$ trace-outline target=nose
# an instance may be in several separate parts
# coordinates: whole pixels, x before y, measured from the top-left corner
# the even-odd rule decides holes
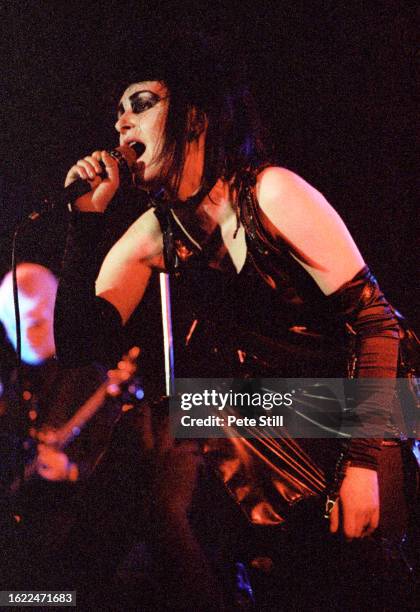
[[[120,135],[124,134],[130,129],[134,126],[133,119],[133,114],[131,110],[127,110],[123,113],[122,113],[115,124],[115,128]]]

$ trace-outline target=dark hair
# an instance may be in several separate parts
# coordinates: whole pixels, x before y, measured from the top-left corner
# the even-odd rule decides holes
[[[246,83],[244,67],[233,54],[231,49],[221,46],[219,41],[196,34],[183,33],[171,36],[160,42],[145,43],[145,51],[135,57],[140,61],[135,69],[130,71],[130,82],[153,80],[162,81],[169,90],[170,101],[161,156],[164,162],[166,187],[177,191],[183,169],[185,148],[192,131],[191,118],[195,112],[195,120],[207,120],[207,132],[203,183],[211,186],[218,177],[230,181],[237,173],[249,168],[255,168],[267,161],[268,155],[264,142],[263,131],[253,98]]]

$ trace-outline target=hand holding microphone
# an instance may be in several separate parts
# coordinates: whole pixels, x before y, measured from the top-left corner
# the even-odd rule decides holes
[[[122,146],[110,152],[106,151],[96,151],[80,160],[71,168],[66,177],[65,184],[65,199],[80,211],[101,213],[105,211],[120,185],[120,170],[125,169],[130,171],[134,168],[139,152],[129,146]]]

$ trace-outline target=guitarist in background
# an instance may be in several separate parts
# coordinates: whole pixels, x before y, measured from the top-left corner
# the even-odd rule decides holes
[[[0,573],[4,585],[11,589],[76,588],[80,602],[93,596],[92,608],[98,605],[99,592],[115,598],[115,607],[121,600],[141,602],[142,609],[146,609],[148,598],[162,606],[168,599],[173,610],[177,596],[187,598],[192,606],[197,599],[197,609],[202,609],[202,602],[215,601],[208,609],[219,610],[220,592],[202,551],[190,529],[186,527],[186,517],[201,460],[194,441],[175,447],[168,440],[158,451],[154,448],[157,444],[150,423],[150,409],[146,408],[140,416],[141,427],[128,415],[128,424],[114,428],[118,409],[115,402],[109,400],[65,453],[43,443],[37,444],[36,473],[18,491],[13,500],[13,511],[7,513],[17,524],[10,537],[4,537],[6,530],[2,528],[2,557],[6,562]],[[96,366],[62,370],[54,359],[55,349],[52,326],[57,280],[49,269],[33,263],[23,263],[17,267],[22,344],[23,401],[19,402],[16,370],[2,362],[4,392],[1,398],[0,426],[1,444],[1,484],[3,501],[19,475],[23,447],[30,439],[30,429],[53,430],[63,425],[104,379],[104,373]],[[144,507],[137,501],[136,489],[142,489],[153,486],[153,501],[157,505],[152,528],[143,529],[151,546],[150,561],[140,593],[138,583],[111,581],[115,566],[133,546],[133,536],[145,515]],[[16,329],[13,303],[12,276],[9,271],[0,286],[0,318],[10,343],[16,349]],[[150,454],[154,455],[156,466],[168,477],[163,480],[168,486],[157,486],[142,474],[141,456],[146,464]],[[93,475],[92,472],[102,453],[106,455]],[[158,578],[164,580],[164,587],[153,585]],[[114,527],[115,516],[119,516],[119,528]],[[81,495],[73,495],[79,488]]]
[[[5,356],[1,364],[0,431],[0,497],[2,506],[13,494],[12,509],[3,516],[14,516],[18,549],[23,543],[34,550],[42,550],[42,545],[60,538],[66,531],[66,520],[74,520],[72,504],[108,445],[118,413],[117,403],[108,399],[92,420],[64,452],[42,442],[36,444],[33,434],[41,431],[46,441],[49,433],[64,425],[105,379],[106,371],[95,364],[83,368],[62,369],[54,358],[53,313],[58,280],[49,269],[34,263],[18,264],[17,270],[22,346],[22,365],[20,369],[20,382],[10,346],[9,359]],[[0,285],[0,320],[4,327],[7,338],[16,351],[16,328],[13,301],[12,274],[8,272]],[[18,561],[16,570],[24,566],[24,586],[30,584],[31,572],[36,567]],[[16,586],[17,573],[12,573],[13,581],[12,586]],[[28,466],[33,466],[31,474],[24,476]],[[40,573],[42,562],[38,557]]]
[[[21,398],[18,397],[17,370],[2,366],[2,382],[4,387],[0,417],[2,436],[8,434],[17,441],[19,435],[28,436],[34,429],[53,430],[64,424],[104,379],[105,372],[97,366],[62,371],[54,358],[55,350],[53,331],[53,312],[58,281],[51,271],[40,265],[32,263],[23,263],[18,266],[17,272],[22,343],[22,381]],[[43,479],[54,481],[76,481],[88,474],[107,442],[116,413],[115,408],[100,412],[95,421],[94,434],[82,435],[68,454],[43,444],[38,444],[36,471]],[[0,318],[10,343],[16,350],[16,328],[12,288],[12,275],[10,271],[4,278],[0,288]]]

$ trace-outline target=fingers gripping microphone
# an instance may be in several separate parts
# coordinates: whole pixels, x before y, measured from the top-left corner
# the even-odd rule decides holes
[[[53,209],[65,207],[72,211],[72,205],[77,199],[91,190],[91,185],[87,180],[78,179],[62,190],[51,199],[49,198],[44,199],[36,211],[31,212],[26,219],[32,221],[47,213],[50,213]],[[145,149],[143,143],[135,143],[130,146],[127,145],[118,147],[110,152],[110,155],[117,160],[120,171],[120,178],[123,181],[132,174],[137,158],[141,156]],[[103,166],[103,172],[99,176],[105,179],[106,175],[105,165]]]
[[[118,147],[108,153],[116,160],[117,160],[120,171],[121,179],[124,180],[124,177],[130,176],[133,168],[137,159],[144,150],[144,146],[137,142],[135,147],[126,145]],[[67,206],[71,209],[72,204],[80,197],[89,192],[92,188],[88,180],[78,179],[63,189],[62,195],[59,199],[59,204],[63,204]],[[103,167],[103,172],[97,176],[102,178],[106,177],[105,165]],[[143,150],[139,150],[140,146]]]

